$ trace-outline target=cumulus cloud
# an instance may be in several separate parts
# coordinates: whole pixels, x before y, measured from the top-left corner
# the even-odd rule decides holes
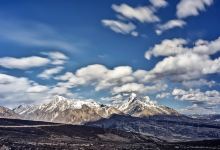
[[[200,39],[196,41],[194,46],[192,47],[186,47],[187,41],[183,39],[180,38],[176,39],[177,38],[171,39],[167,39],[163,40],[160,44],[156,44],[154,47],[149,49],[145,54],[145,58],[149,60],[153,56],[157,57],[160,56],[171,56],[179,54],[181,54],[189,52],[194,53],[200,55],[211,55],[216,53],[220,51],[220,37],[218,37],[218,38],[212,41],[208,41]]]
[[[204,7],[209,6],[213,4],[213,0],[194,0],[196,1],[188,0],[182,0],[178,3],[177,8],[177,10],[176,14],[178,18],[185,18],[191,16],[195,16],[199,15],[200,10],[201,11],[205,11],[207,9]]]
[[[153,82],[149,83],[149,79],[148,81],[144,76],[148,73],[143,70],[139,70],[133,71],[131,67],[129,66],[119,66],[112,69],[108,69],[108,68],[102,65],[98,64],[93,64],[95,65],[91,65],[81,68],[80,68],[74,73],[68,72],[61,76],[55,78],[58,80],[63,81],[62,86],[66,86],[66,87],[70,88],[78,86],[93,86],[96,91],[105,90],[111,91],[112,94],[125,93],[135,92],[140,94],[153,93],[157,91],[161,91],[165,90],[168,86],[164,83],[160,82]]]
[[[0,74],[0,89],[1,104],[4,104],[9,106],[13,105],[17,105],[20,103],[29,103],[38,102],[44,98],[46,98],[46,94],[43,92],[47,92],[48,88],[47,86],[41,85],[24,77],[17,77],[5,74]]]
[[[164,24],[161,24],[157,26],[156,34],[157,33],[159,35],[163,33],[164,31],[169,30],[175,28],[181,28],[186,25],[186,22],[182,20],[176,19],[172,20],[170,20]]]
[[[213,60],[209,58],[211,57],[206,56],[202,56],[191,52],[187,52],[187,53],[176,55],[178,56],[170,56],[157,63],[155,67],[150,71],[159,78],[162,77],[166,77],[171,79],[175,81],[182,81],[195,79],[203,76],[209,74],[216,73],[220,71],[220,58],[218,58]]]
[[[157,57],[160,56],[169,56],[179,54],[184,52],[185,51],[186,51],[183,46],[188,43],[187,42],[187,41],[183,39],[177,38],[179,39],[176,38],[172,39],[167,39],[163,40],[160,44],[156,44],[153,48],[150,48],[147,52],[146,50],[145,57],[145,58],[149,60],[153,56]]]
[[[29,57],[16,58],[12,57],[4,57],[0,58],[0,66],[5,67],[3,68],[16,69],[23,69],[23,70],[35,67],[38,67],[46,65],[51,61],[47,58],[46,58],[35,56],[31,56]]]
[[[161,20],[154,14],[155,10],[149,7],[145,6],[140,6],[135,8],[130,6],[126,4],[117,5],[113,4],[112,7],[113,10],[121,15],[126,18],[131,19],[137,20],[143,23],[146,22],[150,23],[155,22],[157,22]]]
[[[144,88],[146,87],[142,84],[134,83],[128,83],[126,84],[125,84],[119,87],[114,87],[112,91],[113,94],[123,93],[128,92],[134,92],[138,93],[136,92],[140,93],[139,92],[141,93],[145,91]]]
[[[220,51],[220,37],[216,38],[218,39],[212,41],[208,41],[200,39],[195,42],[195,46],[192,49],[193,52],[200,54],[207,55],[211,55],[216,53]]]
[[[132,71],[131,67],[127,66],[121,66],[113,68],[112,70],[107,68],[103,65],[97,64],[92,64],[94,65],[89,65],[85,67],[80,68],[77,70],[76,70],[75,74],[68,72],[62,76],[55,78],[58,80],[64,81],[68,81],[70,85],[74,86],[77,85],[89,84],[96,85],[95,89],[98,91],[109,87],[114,85],[114,84],[118,82],[122,83],[125,82],[130,81],[129,76],[131,75]]]
[[[6,74],[0,73],[0,99],[1,97],[0,105],[8,106],[8,107],[12,108],[22,104],[38,104],[48,100],[52,98],[53,96],[58,94],[69,97],[73,97],[73,94],[69,91],[67,87],[63,86],[59,86],[58,84],[50,86],[43,85],[36,82],[25,77],[18,77]]]
[[[179,39],[165,40],[161,43],[156,45],[145,53],[145,58],[149,59],[153,56],[157,57],[158,56],[164,56],[165,58],[157,63],[153,69],[148,72],[148,77],[153,77],[149,79],[154,79],[167,78],[173,81],[181,81],[195,80],[209,74],[219,73],[220,69],[220,58],[212,58],[209,56],[218,52],[219,52],[219,38],[210,42],[202,40],[198,40],[193,47],[186,47],[187,41],[183,39]]]
[[[117,87],[119,86],[113,87],[112,92],[112,94],[127,93],[132,93],[132,92],[140,94],[149,93],[156,93],[156,92],[165,90],[167,88],[167,84],[157,83],[153,85],[148,86],[143,84],[137,83],[128,83],[126,84],[122,84],[124,85]]]
[[[102,24],[105,26],[109,27],[112,30],[117,33],[126,34],[130,34],[134,36],[137,36],[138,35],[137,32],[133,31],[137,28],[136,27],[133,23],[129,22],[130,23],[125,23],[120,21],[114,20],[110,20],[104,19],[103,21],[102,19]]]
[[[174,95],[176,99],[184,101],[190,101],[195,104],[204,104],[213,105],[220,104],[220,92],[215,90],[207,91],[203,91],[205,92],[200,91],[200,89],[191,89],[187,91],[182,89],[174,89],[172,93],[173,97]]]
[[[54,75],[60,73],[64,68],[65,67],[59,66],[57,67],[48,69],[39,74],[38,77],[45,79],[49,79]]]
[[[158,8],[162,7],[166,7],[168,4],[166,0],[150,0],[150,2],[153,6]]]

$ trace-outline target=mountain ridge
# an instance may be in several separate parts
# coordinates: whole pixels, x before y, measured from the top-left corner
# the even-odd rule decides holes
[[[44,103],[40,105],[22,106],[21,105],[12,110],[22,116],[26,119],[44,121],[56,122],[67,123],[78,124],[82,124],[86,122],[94,121],[98,120],[102,118],[108,118],[112,115],[115,114],[132,115],[130,116],[143,117],[153,115],[180,115],[178,112],[171,108],[165,106],[161,106],[154,103],[147,97],[141,98],[143,97],[139,97],[134,93],[132,93],[129,98],[124,104],[117,106],[110,106],[98,103],[92,100],[88,100],[82,101],[84,100],[68,99],[61,96],[55,96],[50,102]]]
[[[10,109],[2,106],[0,106],[0,118],[15,118],[13,119],[18,118],[22,117],[21,116],[13,111],[13,110]]]

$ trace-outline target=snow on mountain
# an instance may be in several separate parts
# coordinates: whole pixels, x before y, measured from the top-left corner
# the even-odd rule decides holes
[[[131,94],[127,102],[125,102],[117,107],[118,109],[126,114],[133,115],[131,116],[141,117],[153,115],[178,115],[178,112],[172,109],[165,106],[161,106],[156,104],[155,102],[151,101],[149,97],[148,96],[142,97],[138,97],[135,93],[131,93]]]
[[[0,107],[0,118],[19,118],[21,117],[17,114],[12,110],[11,110],[8,108],[1,106]]]
[[[105,118],[115,113],[120,113],[118,110],[110,106],[102,105],[92,100],[83,100],[71,99],[67,99],[61,96],[55,96],[52,100],[46,103],[39,105],[26,106],[22,106],[22,105],[14,109],[15,112],[20,114],[20,115],[24,116],[25,119],[36,120],[46,121],[57,122],[70,123],[79,124],[84,122],[97,120],[101,118]]]
[[[63,111],[69,109],[82,109],[83,105],[85,105],[91,108],[96,108],[100,107],[100,105],[94,101],[90,100],[83,100],[85,101],[79,100],[75,100],[75,99],[73,100],[67,99],[61,96],[55,96],[53,100],[48,103],[46,103],[42,105],[39,106],[39,109],[42,110],[48,111],[50,112],[55,110],[56,108],[59,111]]]
[[[67,123],[80,124],[87,122],[92,121],[98,120],[102,118],[107,118],[114,114],[122,114],[134,116],[139,117],[143,117],[151,115],[156,115],[160,114],[167,115],[177,115],[178,113],[174,110],[170,108],[164,106],[160,106],[155,103],[148,98],[150,97],[139,97],[134,93],[132,93],[129,98],[124,101],[124,103],[116,107],[100,104],[92,100],[88,100],[68,99],[61,96],[56,96],[50,101],[46,103],[39,105],[19,106],[13,110],[20,115],[22,115],[25,119],[36,120]]]

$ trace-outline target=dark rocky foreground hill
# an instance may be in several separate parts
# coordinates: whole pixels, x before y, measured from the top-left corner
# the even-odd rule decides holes
[[[123,115],[117,115],[115,114],[108,118],[101,119],[97,121],[87,123],[86,125],[105,128],[116,129],[133,132],[139,133],[145,135],[149,135],[163,139],[167,141],[189,141],[213,139],[220,139],[220,123],[218,122],[207,120],[194,119],[186,116],[161,116],[163,115],[145,117],[139,118],[141,117],[135,117]]]
[[[46,149],[44,150],[53,149],[103,149],[107,150],[114,149],[144,149],[161,150],[184,149],[202,149],[200,150],[209,149],[220,149],[220,140],[200,141],[196,142],[174,143],[169,143],[163,140],[154,137],[141,135],[136,133],[127,132],[116,130],[105,129],[96,127],[92,127],[75,125],[61,124],[57,124],[42,122],[31,121],[11,119],[6,119],[0,118],[0,149],[3,150],[11,149],[15,150],[20,149],[20,150],[31,149]]]

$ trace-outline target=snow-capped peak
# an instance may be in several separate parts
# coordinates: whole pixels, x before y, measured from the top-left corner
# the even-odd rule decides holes
[[[64,101],[67,101],[67,98],[63,97],[64,96],[55,95],[52,100],[51,102],[56,104],[57,103]]]
[[[90,99],[83,100],[77,99],[68,99],[64,97],[57,95],[55,96],[54,96],[52,100],[46,103],[39,105],[38,108],[40,110],[44,110],[50,112],[55,110],[60,111],[64,111],[68,109],[80,109],[84,106],[83,105],[89,106],[87,107],[94,108],[101,107],[100,104],[99,104],[94,101]]]
[[[137,98],[137,94],[133,93],[131,93],[129,97],[129,101],[128,99],[129,102],[133,101]]]
[[[122,104],[118,106],[119,110],[124,111],[122,110],[129,109],[127,108],[134,106],[132,105],[147,106],[152,106],[150,105],[154,106],[155,105],[153,101],[152,102],[148,96],[142,97],[137,96],[137,94],[133,93],[132,92],[128,98],[128,100],[124,100],[123,104]]]

